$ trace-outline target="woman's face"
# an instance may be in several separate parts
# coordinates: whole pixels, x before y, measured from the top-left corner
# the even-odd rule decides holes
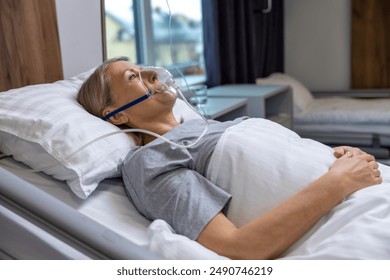
[[[118,108],[127,104],[146,94],[148,90],[148,88],[151,89],[151,97],[117,114],[117,115],[122,114],[132,120],[131,126],[135,127],[139,126],[136,122],[143,121],[149,122],[162,116],[162,114],[171,113],[174,104],[176,100],[176,96],[168,92],[154,90],[159,88],[160,83],[156,78],[154,71],[141,71],[142,81],[139,77],[140,67],[125,61],[117,61],[109,65],[107,72],[111,82],[111,91],[114,107]]]

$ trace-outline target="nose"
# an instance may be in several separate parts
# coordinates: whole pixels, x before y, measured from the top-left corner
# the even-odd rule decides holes
[[[158,81],[158,74],[155,70],[151,69],[141,69],[139,75],[142,80],[152,84]]]
[[[169,71],[164,68],[160,67],[150,66],[145,66],[140,69],[139,76],[140,79],[148,88],[156,85],[160,85],[171,86],[175,83],[173,77]]]

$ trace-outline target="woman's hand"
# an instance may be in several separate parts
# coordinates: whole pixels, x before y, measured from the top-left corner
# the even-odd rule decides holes
[[[339,177],[340,186],[344,187],[348,194],[363,188],[373,185],[379,184],[383,181],[378,167],[380,167],[373,156],[364,152],[359,149],[346,146],[335,148],[335,156],[338,158],[330,168],[329,173],[331,175]]]
[[[349,153],[353,156],[361,155],[366,153],[358,148],[355,147],[345,146],[334,147],[334,156],[337,158],[339,158],[344,155]]]

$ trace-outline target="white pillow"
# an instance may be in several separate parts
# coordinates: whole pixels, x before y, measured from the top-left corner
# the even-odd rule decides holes
[[[304,85],[294,78],[286,74],[280,73],[272,73],[269,77],[265,78],[260,78],[256,79],[256,84],[260,85],[277,84],[286,84],[291,86],[293,95],[294,109],[294,113],[298,113],[304,110],[308,105],[314,99],[311,93]]]
[[[51,84],[44,84],[28,86],[0,93],[0,150],[7,155],[12,155],[15,159],[29,165],[32,169],[41,170],[58,179],[66,181],[74,193],[79,197],[84,199],[88,197],[97,186],[104,178],[121,176],[120,165],[129,151],[135,144],[131,137],[122,133],[107,137],[88,146],[70,158],[69,156],[85,144],[98,137],[119,130],[117,127],[90,114],[77,102],[76,98],[79,88],[83,82],[95,70],[93,69],[73,78],[56,82]],[[197,116],[187,108],[183,101],[179,100],[175,110],[179,120],[182,116],[186,120]]]

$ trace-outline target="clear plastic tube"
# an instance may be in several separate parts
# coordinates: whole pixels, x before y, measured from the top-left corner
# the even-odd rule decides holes
[[[144,133],[160,138],[169,143],[175,146],[182,148],[188,148],[193,146],[197,144],[201,138],[205,135],[208,129],[208,123],[207,119],[194,108],[187,100],[180,89],[176,84],[171,73],[164,68],[160,67],[147,66],[142,68],[140,72],[141,77],[142,69],[149,70],[153,70],[157,73],[159,81],[161,82],[164,90],[171,91],[175,92],[171,92],[179,96],[186,104],[189,108],[197,114],[204,120],[205,126],[204,130],[197,139],[197,140],[192,143],[188,145],[183,145],[175,143],[164,137],[160,135],[147,130],[139,129],[125,129],[121,132],[139,132]],[[184,80],[189,91],[189,87],[186,80],[183,75],[183,80]],[[181,75],[183,74],[177,69]],[[148,87],[145,83],[145,87],[148,88]],[[141,78],[142,81],[142,76]]]

